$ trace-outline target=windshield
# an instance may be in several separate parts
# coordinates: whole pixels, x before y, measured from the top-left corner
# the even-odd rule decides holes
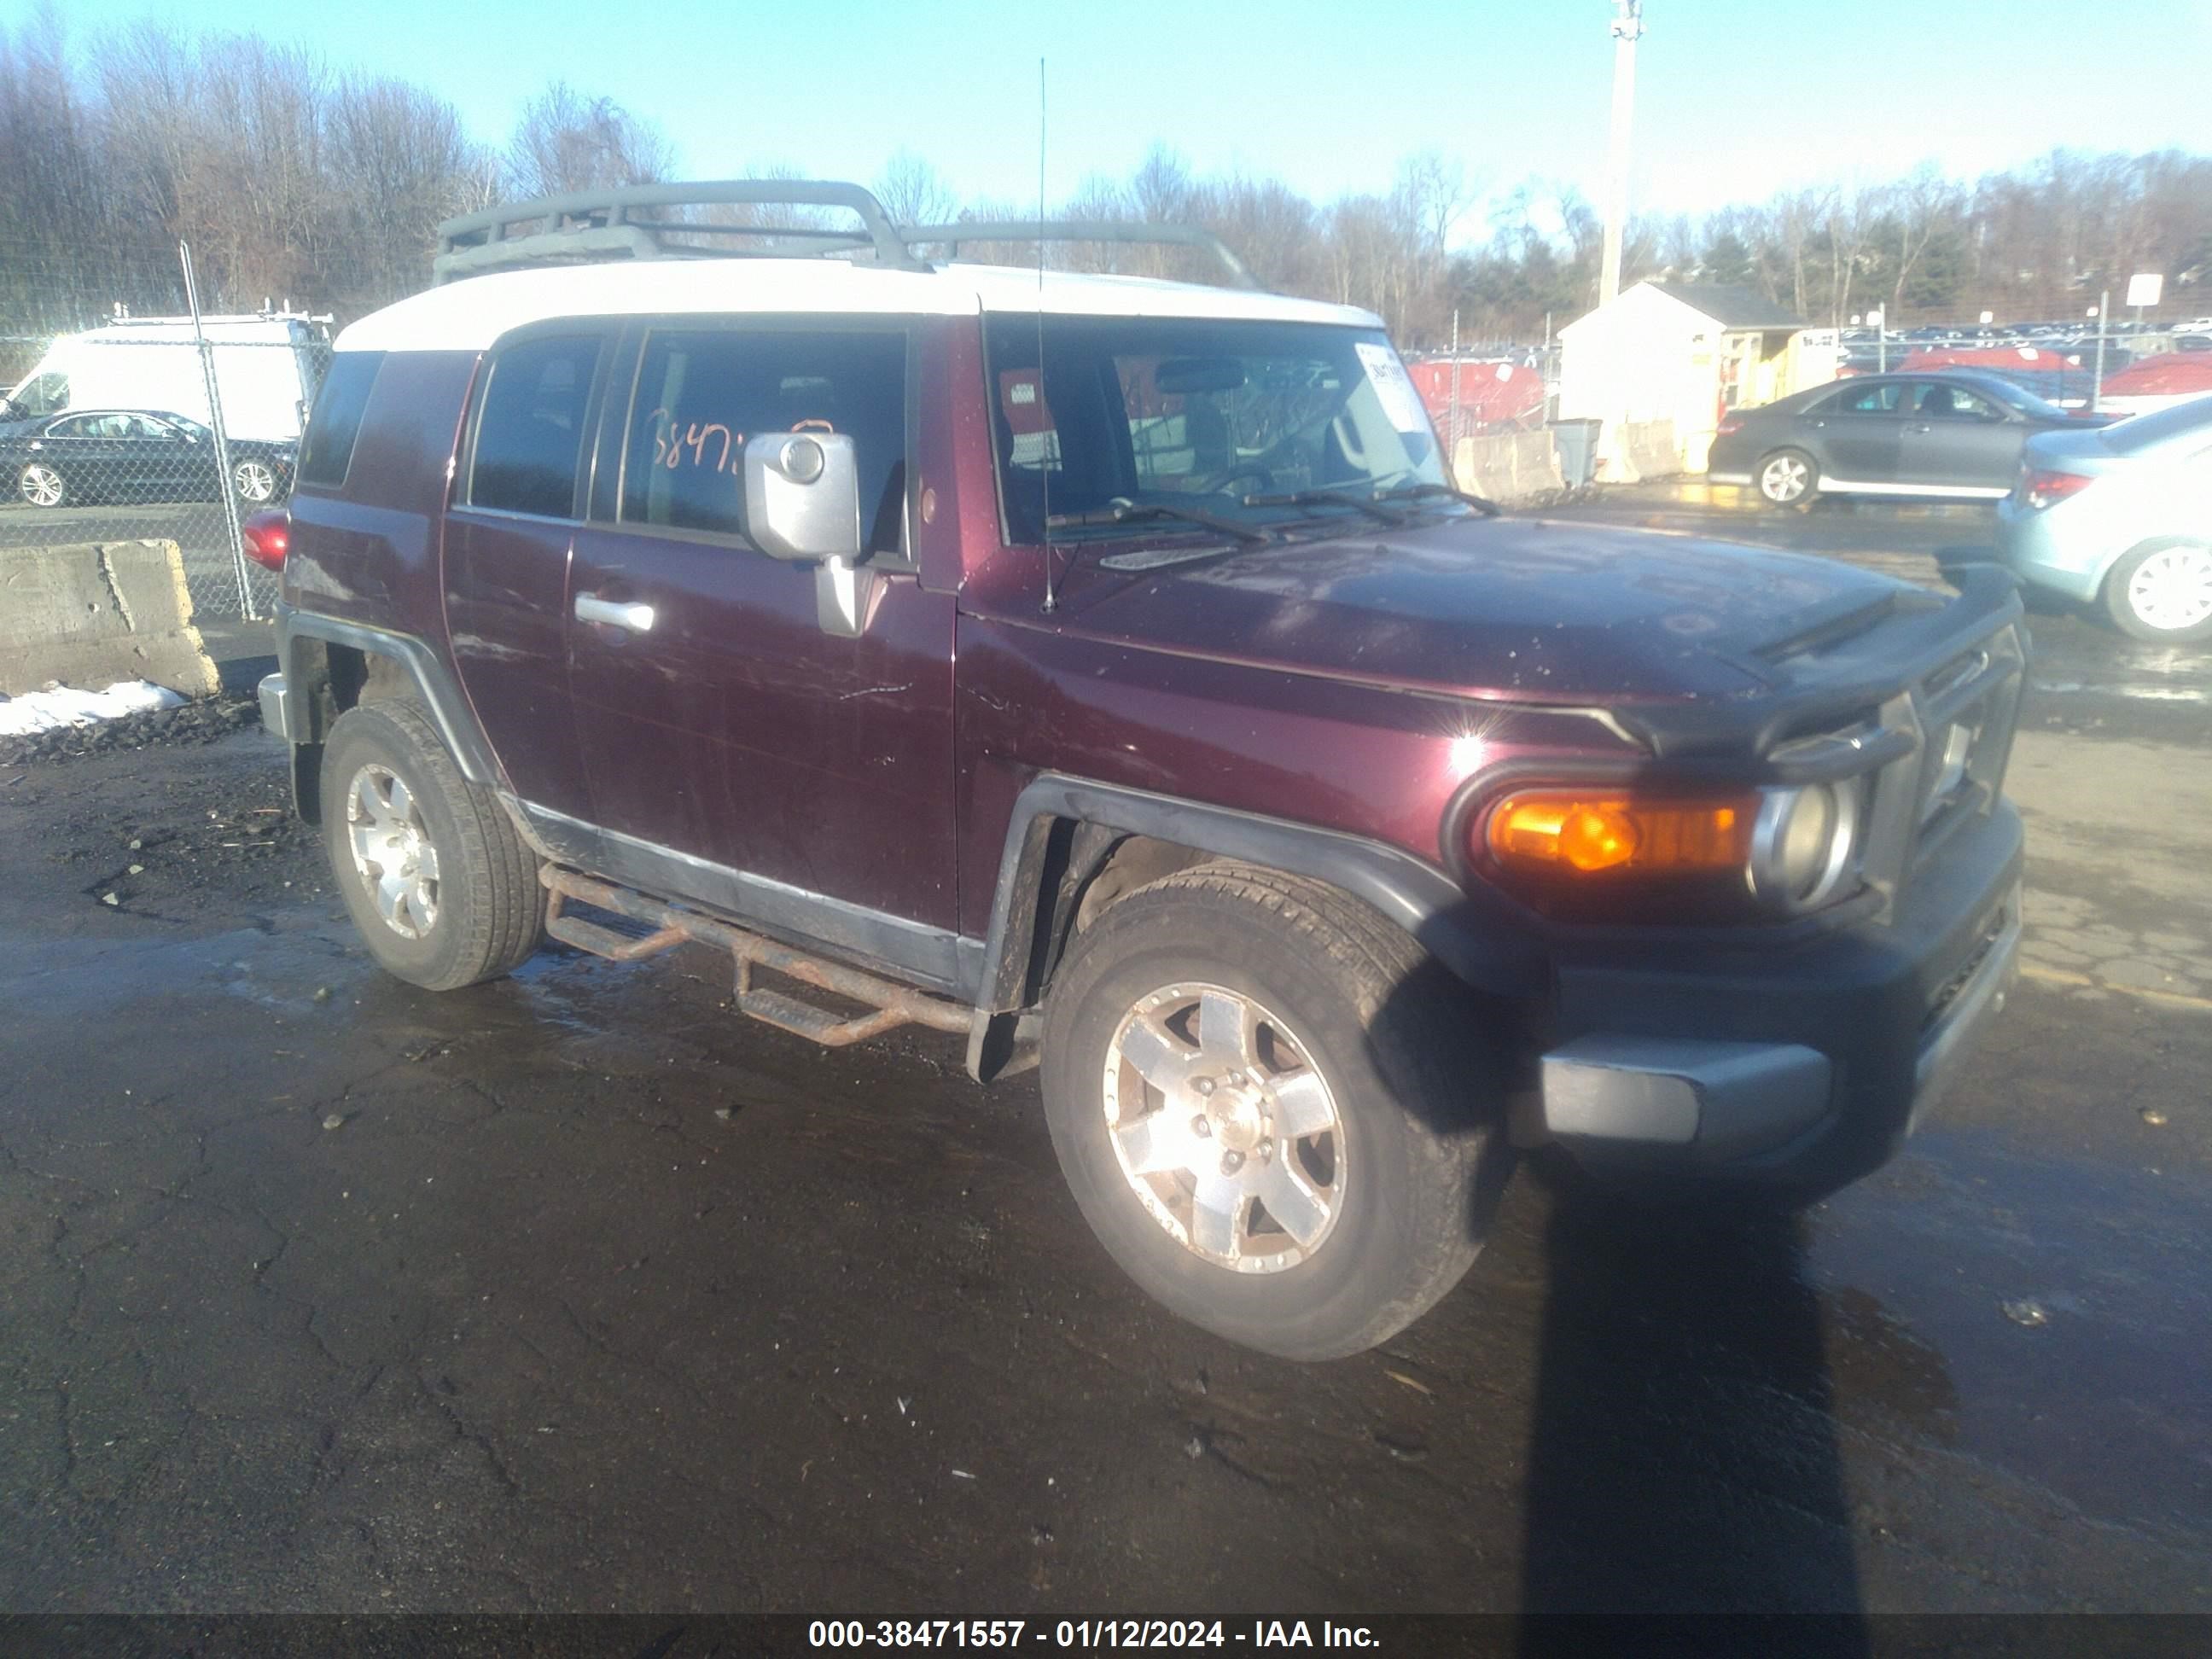
[[[1047,495],[1054,518],[1103,511],[1115,502],[1196,508],[1254,525],[1348,512],[1340,506],[1244,505],[1244,497],[1314,489],[1367,493],[1378,487],[1446,481],[1427,411],[1382,331],[1249,320],[1048,315],[1042,321],[1043,376],[1038,376],[1039,321],[1033,314],[995,313],[986,323],[999,474],[1010,542],[1042,541]],[[1173,520],[1146,519],[1143,533],[1157,533]],[[1082,533],[1133,534],[1132,528],[1108,526]]]

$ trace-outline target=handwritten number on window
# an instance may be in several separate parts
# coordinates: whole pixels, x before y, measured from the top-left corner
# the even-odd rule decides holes
[[[745,437],[719,422],[686,422],[681,437],[677,436],[676,422],[665,409],[656,408],[651,414],[655,446],[653,465],[675,471],[685,464],[687,457],[691,465],[717,472],[735,471],[732,464],[733,452],[741,449]],[[720,436],[716,465],[711,469],[705,469],[704,451],[710,441]]]

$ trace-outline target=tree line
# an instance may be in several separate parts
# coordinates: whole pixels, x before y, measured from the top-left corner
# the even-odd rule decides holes
[[[437,222],[503,199],[678,176],[675,149],[652,119],[558,82],[530,100],[502,145],[471,136],[451,102],[406,79],[338,71],[312,52],[248,34],[194,33],[148,21],[73,50],[50,13],[0,43],[0,331],[19,340],[99,322],[119,302],[141,313],[182,309],[174,244],[189,241],[207,307],[237,310],[288,298],[348,319],[424,286]],[[1626,229],[1624,275],[1749,285],[1815,325],[1839,325],[1880,306],[1891,323],[2072,317],[2137,270],[2166,274],[2170,312],[2212,310],[2212,157],[2175,152],[2097,155],[2057,149],[2031,164],[1963,182],[1925,166],[1895,181],[1814,184],[1703,216],[1640,216]],[[1218,234],[1270,289],[1375,309],[1406,346],[1539,338],[1595,303],[1602,225],[1575,187],[1535,178],[1503,190],[1435,149],[1401,161],[1389,189],[1316,201],[1275,179],[1203,174],[1162,145],[1125,177],[1088,177],[1054,216],[1200,225]],[[903,224],[1034,217],[1035,204],[963,200],[926,157],[902,149],[872,181],[892,218]],[[1061,267],[1198,276],[1212,274],[1190,250],[1097,244],[1047,250]],[[995,252],[1025,264],[1036,250],[1017,245]]]

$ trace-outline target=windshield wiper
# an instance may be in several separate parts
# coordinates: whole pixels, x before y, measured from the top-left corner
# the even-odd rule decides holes
[[[1378,506],[1372,497],[1364,497],[1349,492],[1330,489],[1308,489],[1280,493],[1247,495],[1242,498],[1242,504],[1249,508],[1282,506],[1301,507],[1334,505],[1352,507],[1383,523],[1395,526],[1405,524],[1404,516]]]
[[[1118,499],[1103,508],[1076,513],[1051,514],[1046,520],[1047,531],[1134,523],[1148,520],[1170,519],[1194,525],[1251,544],[1268,544],[1275,539],[1273,535],[1200,509],[1160,503],[1139,503]]]
[[[1378,500],[1410,500],[1439,497],[1455,499],[1490,517],[1500,516],[1504,510],[1498,504],[1486,498],[1441,483],[1424,482],[1397,486],[1375,492]]]

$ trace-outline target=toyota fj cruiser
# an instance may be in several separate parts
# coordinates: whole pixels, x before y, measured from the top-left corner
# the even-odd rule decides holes
[[[1344,1355],[1387,1339],[1449,1289],[1480,1248],[1514,1147],[1553,1143],[1605,1180],[1803,1200],[1871,1170],[1895,1150],[1943,1086],[2014,971],[2022,836],[2001,787],[2023,676],[2024,640],[2009,579],[1981,572],[1950,599],[1853,568],[1754,549],[1506,515],[1455,489],[1434,430],[1375,315],[1261,292],[1216,244],[1230,287],[963,263],[962,244],[1132,240],[1115,226],[896,228],[854,186],[735,184],[639,188],[498,209],[442,226],[436,284],[347,328],[313,410],[289,512],[255,521],[255,550],[283,569],[279,666],[260,696],[364,939],[393,974],[442,990],[501,975],[551,939],[621,960],[692,942],[729,951],[744,1013],[829,1045],[911,1023],[963,1036],[977,1079],[1032,1063],[1065,1176],[1105,1249],[1177,1313],[1240,1342],[1297,1358]],[[712,258],[719,242],[766,236],[769,258]],[[771,203],[812,210],[811,222],[763,227]],[[857,216],[850,236],[818,228],[826,207]]]

